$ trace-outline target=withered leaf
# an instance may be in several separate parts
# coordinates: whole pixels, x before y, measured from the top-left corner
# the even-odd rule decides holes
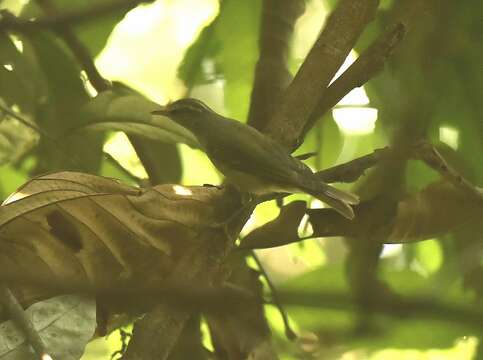
[[[419,192],[408,197],[399,202],[397,215],[394,221],[392,229],[387,241],[391,243],[400,243],[427,239],[436,237],[456,230],[463,227],[473,228],[478,224],[483,224],[483,203],[479,198],[472,196],[468,193],[446,181],[439,181],[431,184]]]
[[[313,237],[330,237],[334,236],[357,237],[367,237],[382,232],[387,231],[396,215],[397,202],[383,197],[379,197],[360,203],[354,207],[355,217],[352,221],[342,217],[331,209],[327,208],[317,209],[309,209],[307,212],[314,231]]]
[[[54,210],[49,214],[46,217],[47,222],[50,227],[50,233],[53,235],[67,246],[71,248],[75,252],[79,252],[82,248],[82,243],[80,235],[76,228],[62,212],[58,210]]]
[[[13,283],[12,289],[23,304],[28,304],[53,295],[45,290],[25,285],[25,283],[50,284],[78,284],[83,289],[108,289],[123,286],[146,284],[152,286],[159,283],[167,277],[180,256],[194,246],[198,240],[197,234],[200,228],[214,222],[216,210],[211,199],[220,193],[220,189],[197,187],[186,188],[178,185],[161,185],[145,189],[141,189],[124,185],[113,179],[76,172],[60,172],[41,176],[30,181],[9,197],[0,208],[0,268],[7,269],[1,275]]]
[[[384,238],[386,243],[403,243],[434,238],[457,230],[463,227],[475,228],[475,226],[483,223],[483,204],[480,199],[470,194],[446,181],[439,181],[431,184],[417,193],[411,194],[397,202],[391,199],[383,198],[377,198],[362,203],[355,207],[356,218],[351,221],[342,218],[329,209],[311,209],[307,211],[314,229],[314,236],[323,237],[335,236],[358,237],[367,238],[377,234],[376,238]]]

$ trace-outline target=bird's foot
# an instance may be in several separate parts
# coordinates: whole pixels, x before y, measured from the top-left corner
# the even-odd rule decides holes
[[[203,187],[214,188],[219,189],[217,190],[222,190],[224,187],[221,185],[217,185],[209,184],[205,183],[204,185],[203,183]]]

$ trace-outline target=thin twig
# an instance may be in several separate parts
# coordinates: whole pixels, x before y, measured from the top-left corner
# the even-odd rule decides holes
[[[363,175],[366,170],[378,164],[382,159],[388,155],[391,150],[388,146],[384,148],[377,149],[372,153],[355,159],[345,163],[320,171],[316,173],[319,178],[325,182],[329,183],[340,182],[344,182],[349,183],[354,182]]]
[[[397,23],[384,33],[370,46],[365,50],[351,66],[328,87],[323,96],[319,101],[315,109],[305,127],[301,138],[311,129],[317,120],[333,107],[346,95],[352,90],[363,85],[369,80],[379,73],[384,67],[386,60],[392,53],[394,49],[401,41],[405,35],[406,29],[402,23]]]
[[[291,150],[297,147],[299,138],[309,118],[324,94],[322,90],[327,88],[330,82],[356,42],[359,36],[367,25],[374,17],[378,4],[378,0],[341,0],[327,21],[326,25],[291,83],[283,95],[282,103],[268,123],[266,131],[270,136]]]
[[[450,182],[456,187],[461,189],[470,195],[483,202],[483,189],[472,184],[454,169],[450,167],[443,157],[433,145],[424,141],[415,146],[411,156],[414,158],[423,161],[430,167],[441,174],[441,176]]]
[[[285,328],[285,334],[289,340],[295,340],[297,337],[297,335],[291,327],[289,319],[287,314],[278,295],[278,291],[272,281],[270,277],[266,271],[261,261],[255,252],[256,251],[250,251],[251,255],[260,271],[266,281],[272,297],[273,303],[277,308],[282,318],[283,323]]]
[[[26,315],[22,307],[13,294],[6,286],[0,283],[0,301],[3,305],[9,317],[22,331],[25,335],[29,343],[35,351],[39,359],[43,360],[50,358],[47,351],[44,343],[37,331],[35,329],[32,323]]]
[[[80,23],[94,20],[98,17],[111,13],[116,10],[129,9],[134,7],[142,3],[150,3],[155,0],[113,0],[106,2],[101,2],[93,6],[74,10],[70,10],[57,14],[51,14],[47,17],[43,17],[31,20],[22,19],[9,16],[2,16],[0,19],[0,30],[12,30],[21,32],[45,29],[51,29],[58,26],[72,25],[76,25]]]
[[[365,173],[366,170],[377,165],[380,161],[388,156],[391,150],[388,146],[384,148],[377,149],[372,153],[355,159],[343,164],[337,165],[333,167],[325,169],[315,173],[322,181],[328,183],[343,182],[347,183],[354,182]],[[257,205],[267,201],[282,199],[283,198],[290,195],[289,193],[271,193],[258,196],[252,200]]]
[[[28,121],[10,109],[6,106],[4,106],[0,101],[0,112],[2,112],[11,117],[15,119],[22,124],[36,132],[38,134],[46,137],[50,137],[50,135],[49,135],[36,125]],[[53,137],[52,140],[54,140]]]
[[[120,297],[131,296],[138,298],[142,296],[154,296],[160,301],[184,309],[201,309],[221,314],[227,311],[232,311],[233,306],[242,306],[251,301],[257,302],[262,301],[246,291],[241,291],[237,288],[231,287],[211,288],[203,287],[199,284],[189,283],[174,286],[167,283],[148,286],[117,286],[113,283],[111,288],[97,289],[88,284],[79,282],[75,284],[71,281],[64,281],[60,279],[22,279],[18,273],[14,274],[7,269],[6,273],[2,272],[0,276],[0,282],[18,281],[22,284],[27,284],[40,286],[44,289],[49,289],[59,291],[92,294],[111,295],[116,302]],[[398,299],[391,297],[391,301],[385,301],[384,298],[374,304],[373,311],[385,313],[391,316],[397,316],[415,314],[425,317],[470,324],[480,326],[483,321],[483,312],[473,307],[462,307],[436,301],[432,298],[425,298],[407,297]],[[326,292],[294,291],[278,290],[278,296],[286,306],[302,306],[316,308],[350,309],[355,307],[354,300],[350,294],[337,292]]]
[[[79,40],[77,36],[70,26],[66,24],[62,24],[53,28],[57,33],[66,43],[81,65],[93,87],[99,92],[105,91],[110,88],[110,83],[105,79],[101,75],[96,67],[88,50]],[[36,0],[42,10],[50,16],[57,16],[57,9],[51,0]]]

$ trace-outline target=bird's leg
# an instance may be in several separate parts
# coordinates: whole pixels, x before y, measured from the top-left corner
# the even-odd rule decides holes
[[[241,193],[241,201],[242,205],[233,213],[228,216],[227,218],[220,222],[215,222],[210,225],[211,228],[222,228],[226,236],[230,239],[229,231],[229,227],[232,222],[240,217],[242,214],[247,213],[247,215],[252,212],[255,207],[260,203],[258,198],[252,194],[248,193]]]
[[[230,224],[242,214],[248,210],[250,214],[257,205],[267,201],[274,200],[278,203],[284,200],[282,199],[288,195],[287,193],[269,193],[261,195],[257,195],[246,192],[240,193],[242,206],[233,213],[227,218],[220,222],[211,223],[210,227],[215,229],[222,228],[228,238],[230,237],[228,229]]]

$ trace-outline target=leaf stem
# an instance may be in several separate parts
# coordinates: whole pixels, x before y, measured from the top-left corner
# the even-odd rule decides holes
[[[35,329],[32,323],[25,313],[22,307],[8,287],[0,283],[0,301],[4,306],[9,317],[22,331],[25,335],[28,341],[37,354],[38,358],[43,360],[50,358],[45,345],[39,334]]]

